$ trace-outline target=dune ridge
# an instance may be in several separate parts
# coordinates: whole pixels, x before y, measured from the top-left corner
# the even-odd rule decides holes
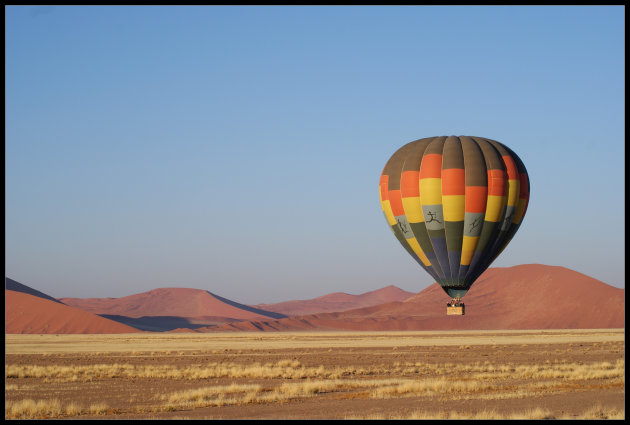
[[[397,301],[341,312],[313,314],[270,321],[245,321],[197,329],[206,332],[218,331],[345,330],[461,330],[530,329],[564,329],[625,328],[625,291],[575,271],[562,267],[537,264],[527,264],[510,267],[488,269],[476,282],[463,300],[466,306],[466,314],[462,316],[446,316],[446,304],[450,299],[437,283],[404,301]]]
[[[25,285],[10,278],[6,277],[5,280],[5,290],[10,290],[12,291],[25,293],[31,295],[52,301],[59,303],[62,302],[49,295],[37,290]]]
[[[445,316],[446,304],[450,299],[436,283],[411,296],[393,285],[363,294],[355,295],[338,292],[307,300],[297,300],[269,305],[248,306],[223,298],[208,291],[186,288],[161,288],[121,298],[62,298],[57,301],[38,291],[21,284],[12,286],[22,291],[5,290],[5,333],[113,333],[146,331],[165,332],[340,330],[460,330],[625,328],[625,291],[575,271],[562,267],[537,264],[527,264],[518,266],[488,269],[477,281],[463,300],[466,305],[466,316]],[[305,314],[291,314],[301,310],[327,310]],[[366,306],[344,310],[348,305],[372,303]],[[258,308],[268,306],[289,314]]]
[[[402,301],[416,294],[412,292],[405,291],[393,285],[382,288],[356,295],[340,292],[335,292],[311,299],[303,300],[294,300],[270,304],[257,304],[255,307],[284,314],[288,316],[293,316],[326,312],[335,312],[371,306],[393,301]]]
[[[285,316],[279,313],[267,311],[235,302],[219,296],[205,290],[186,288],[159,288],[150,291],[119,298],[59,298],[61,302],[93,313],[128,317],[133,318],[160,316],[166,316],[192,318],[209,317],[222,317],[239,320],[277,319]]]
[[[12,334],[100,334],[123,333],[134,333],[141,332],[137,329],[61,303],[27,293],[10,290],[5,290],[5,334]]]

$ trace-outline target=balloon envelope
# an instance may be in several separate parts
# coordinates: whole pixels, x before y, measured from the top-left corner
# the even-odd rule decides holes
[[[393,233],[407,251],[440,285],[451,298],[462,298],[474,282],[489,266],[511,240],[522,222],[529,200],[529,179],[526,169],[519,157],[505,145],[491,139],[468,136],[440,136],[420,139],[406,144],[393,154],[386,164],[380,177],[379,190],[381,206]]]

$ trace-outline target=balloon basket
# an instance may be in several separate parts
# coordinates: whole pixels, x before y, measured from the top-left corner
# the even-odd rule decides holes
[[[465,315],[465,307],[464,303],[447,303],[447,315]]]

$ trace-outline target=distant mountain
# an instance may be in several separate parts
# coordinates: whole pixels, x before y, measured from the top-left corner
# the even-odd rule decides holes
[[[342,312],[314,314],[269,321],[243,321],[216,326],[199,328],[198,331],[308,330],[450,330],[475,329],[479,330],[522,329],[558,329],[625,328],[625,291],[575,271],[562,267],[537,264],[528,264],[505,268],[491,268],[484,273],[472,287],[464,299],[466,314],[462,316],[446,316],[446,303],[451,300],[436,283],[406,300],[386,303]]]
[[[270,320],[284,318],[284,314],[269,311],[238,303],[204,290],[185,288],[161,288],[120,298],[59,298],[62,303],[144,330],[153,331],[168,331],[180,328],[193,329],[206,326],[245,320]]]
[[[403,290],[395,286],[391,285],[386,287],[358,295],[354,295],[341,292],[337,292],[321,296],[313,299],[288,301],[271,304],[257,304],[255,307],[284,314],[288,316],[294,316],[326,312],[339,312],[347,310],[376,305],[394,301],[402,301],[416,294]]]
[[[93,334],[130,333],[140,332],[139,330],[125,325],[73,307],[67,306],[57,301],[50,300],[44,297],[32,295],[24,291],[5,290],[5,334]]]

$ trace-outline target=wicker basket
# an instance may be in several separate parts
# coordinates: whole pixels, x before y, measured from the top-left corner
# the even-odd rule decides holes
[[[453,304],[449,303],[447,305],[447,315],[464,315],[465,313],[465,308],[464,303]]]

